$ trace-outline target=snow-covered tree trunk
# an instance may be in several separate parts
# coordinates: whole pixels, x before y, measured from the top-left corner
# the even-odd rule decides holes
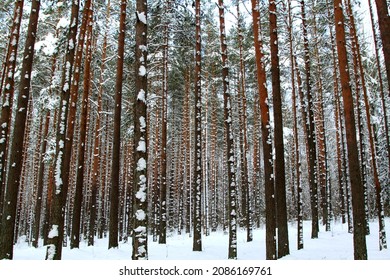
[[[74,79],[71,89],[71,98],[72,106],[70,111],[74,111],[73,113],[69,112],[70,118],[73,118],[73,122],[68,122],[68,133],[70,129],[70,126],[74,125],[74,119],[77,107],[72,105],[77,103],[76,102],[78,94],[80,72],[82,53],[83,52],[85,36],[88,36],[86,50],[86,62],[84,72],[84,84],[87,88],[83,92],[87,95],[89,85],[85,84],[90,80],[90,74],[87,68],[91,62],[91,49],[90,51],[92,37],[91,31],[92,25],[92,15],[91,0],[87,0],[85,4],[79,38],[75,64]],[[79,248],[80,234],[81,210],[81,206],[83,198],[83,190],[82,179],[84,176],[84,163],[79,161],[84,158],[85,142],[86,118],[86,109],[87,104],[85,104],[86,100],[85,96],[83,94],[82,103],[82,112],[80,124],[80,137],[78,145],[78,153],[76,177],[76,185],[73,208],[72,229],[70,248]],[[104,62],[104,55],[102,59]]]
[[[191,216],[192,197],[191,193],[192,188],[191,181],[192,176],[191,165],[192,156],[191,141],[191,120],[190,115],[191,117],[190,102],[190,83],[191,85],[190,71],[187,66],[185,76],[185,108],[187,108],[187,112],[184,124],[186,129],[185,148],[186,157],[185,168],[185,172],[186,200],[186,232],[191,236],[191,220],[192,214]]]
[[[333,90],[334,121],[335,125],[336,150],[337,166],[337,179],[339,194],[339,200],[338,204],[340,209],[341,221],[343,224],[346,223],[346,219],[345,214],[346,214],[345,197],[345,186],[344,182],[345,180],[343,172],[343,165],[342,163],[343,159],[342,146],[341,144],[343,135],[342,132],[340,120],[340,114],[339,85],[339,78],[337,68],[337,58],[335,42],[334,30],[334,26],[330,20],[328,25],[330,37],[332,54]],[[326,2],[327,17],[332,19],[330,4],[328,0]]]
[[[87,35],[86,43],[85,64],[84,68],[83,93],[81,103],[80,123],[78,144],[77,148],[76,177],[76,193],[78,190],[78,199],[82,198],[80,194],[82,193],[84,185],[88,185],[84,180],[87,161],[86,162],[87,136],[88,111],[91,89],[92,71],[91,67],[92,59],[92,41],[93,11],[91,6],[88,11],[88,23],[86,37]],[[90,223],[88,239],[88,246],[93,245],[95,232],[96,216],[97,207],[96,203],[97,189],[93,188],[91,192],[90,211],[90,216],[89,223]],[[75,236],[71,237],[75,239]]]
[[[137,19],[135,29],[136,27],[135,64],[135,91],[136,99],[134,105],[134,164],[135,162],[134,171],[133,204],[134,225],[133,226],[133,246],[132,259],[137,260],[148,259],[148,220],[147,213],[148,209],[147,190],[147,162],[148,158],[147,141],[147,106],[146,102],[147,94],[147,55],[148,51],[147,40],[147,0],[136,0],[136,13]]]
[[[272,143],[270,131],[270,120],[268,100],[268,92],[266,86],[266,76],[262,43],[259,33],[260,26],[259,23],[260,18],[259,7],[259,3],[255,0],[251,0],[252,6],[253,27],[254,37],[254,45],[256,58],[257,74],[257,81],[259,93],[259,102],[261,113],[261,127],[263,150],[264,172],[265,193],[266,215],[266,259],[277,259],[276,244],[276,227],[275,198],[273,170],[272,149]]]
[[[242,188],[242,201],[241,210],[247,231],[247,240],[248,242],[253,240],[252,225],[252,217],[251,200],[249,183],[248,162],[249,149],[247,137],[247,109],[246,86],[245,63],[243,51],[243,43],[242,24],[243,18],[241,14],[240,9],[239,0],[236,4],[237,14],[237,25],[239,46],[240,68],[238,85],[239,83],[239,91],[241,108],[240,110],[241,130],[240,137],[242,137],[242,149],[241,162],[242,170],[241,174]]]
[[[383,114],[384,121],[383,123],[385,131],[386,142],[387,148],[388,168],[390,174],[390,144],[389,125],[389,121],[387,113],[387,109],[385,99],[386,101],[384,90],[384,82],[382,74],[382,69],[379,56],[379,48],[378,37],[375,26],[373,11],[371,2],[373,0],[369,0],[369,6],[370,16],[372,28],[373,37],[375,49],[375,59],[378,72],[378,78],[380,90],[380,94]],[[390,87],[388,87],[388,96],[390,96]]]
[[[54,165],[54,186],[51,213],[51,218],[49,219],[48,238],[47,242],[48,244],[46,256],[46,260],[56,260],[61,259],[62,253],[62,244],[64,232],[63,228],[64,226],[65,207],[67,196],[67,190],[64,184],[64,174],[66,167],[64,165],[66,132],[67,126],[69,103],[71,80],[72,82],[72,72],[74,63],[76,38],[78,26],[79,0],[72,0],[72,9],[67,42],[65,62],[63,70],[61,85],[60,105],[58,116],[56,138],[56,151]]]
[[[161,123],[162,121],[161,142],[161,169],[160,202],[160,218],[159,241],[160,244],[166,244],[167,226],[167,121],[168,115],[167,111],[168,93],[168,58],[169,40],[170,0],[166,0],[164,3],[163,30],[163,43],[162,50],[163,54],[162,69],[162,116]]]
[[[375,145],[375,141],[373,133],[371,118],[371,110],[368,98],[368,94],[365,80],[365,76],[363,67],[359,41],[356,32],[355,19],[353,14],[352,7],[350,0],[347,0],[347,10],[349,15],[350,23],[350,29],[355,50],[355,55],[354,64],[357,63],[355,71],[359,71],[360,75],[361,86],[363,94],[363,98],[366,115],[366,119],[368,132],[371,157],[372,172],[376,193],[377,212],[379,225],[379,249],[382,250],[387,248],[386,236],[384,222],[384,218],[382,196],[382,189],[381,184],[379,179],[376,155]],[[368,212],[367,205],[365,205],[366,209],[366,219],[368,220]],[[366,198],[367,194],[367,189],[365,186],[364,190]],[[366,224],[369,230],[368,221],[366,221]],[[365,198],[366,204],[368,199]],[[363,142],[363,139],[359,140]]]
[[[360,174],[358,155],[358,151],[356,135],[356,129],[352,95],[347,57],[346,42],[344,23],[343,7],[340,0],[334,0],[334,6],[336,33],[337,49],[339,64],[339,69],[341,81],[344,106],[345,128],[347,137],[349,173],[350,177],[352,196],[353,219],[354,231],[354,259],[367,259],[367,252],[365,234],[365,217],[364,196],[364,192]]]
[[[36,0],[32,2],[26,41],[23,55],[23,59],[21,73],[21,80],[19,86],[19,93],[17,101],[16,113],[10,149],[9,164],[7,179],[7,183],[4,209],[3,214],[0,244],[0,259],[12,259],[13,255],[14,233],[16,217],[18,192],[22,168],[22,161],[24,157],[23,152],[25,136],[25,132],[28,104],[30,97],[31,73],[34,55],[34,48],[37,30],[40,6],[40,1]],[[7,68],[10,70],[13,68]]]
[[[10,126],[13,100],[15,80],[14,79],[17,60],[18,46],[20,34],[20,27],[22,19],[24,0],[16,0],[14,12],[10,34],[5,64],[5,71],[2,80],[4,80],[5,88],[0,88],[0,92],[2,96],[2,106],[0,118],[0,126],[1,124],[0,133],[0,235],[2,227],[1,224],[2,222],[3,206],[5,191],[6,162],[8,147],[9,128]]]
[[[201,0],[195,0],[195,19],[196,31],[195,38],[196,42],[195,53],[195,115],[195,131],[194,135],[195,139],[195,149],[194,164],[193,168],[195,169],[193,182],[194,186],[193,191],[193,199],[194,203],[193,208],[193,251],[202,251],[202,239],[201,235],[202,231],[202,205],[201,207],[202,197],[203,176],[202,167],[202,106],[201,83],[201,10]]]
[[[384,56],[385,66],[388,82],[390,79],[390,24],[389,5],[387,0],[375,0],[378,19],[379,27],[382,43],[383,48],[382,48]]]
[[[44,158],[47,148],[48,136],[50,120],[50,110],[44,115],[46,116],[41,118],[41,122],[44,122],[44,126],[42,138],[42,143],[40,148],[40,152],[41,158],[39,164],[37,184],[38,189],[37,192],[37,198],[34,213],[33,227],[32,238],[32,243],[33,247],[37,248],[40,235],[41,214],[42,212],[43,190],[44,180],[45,168],[45,164],[46,160]]]
[[[317,173],[317,157],[315,132],[314,115],[313,95],[312,91],[311,70],[309,43],[307,21],[306,17],[305,2],[304,0],[301,0],[301,6],[303,33],[304,47],[305,75],[306,97],[307,95],[306,103],[307,119],[303,121],[308,122],[308,129],[307,140],[309,149],[308,153],[309,161],[309,178],[311,201],[312,223],[312,231],[311,238],[318,238],[319,227],[318,218],[318,196]]]
[[[314,104],[315,120],[316,134],[316,138],[318,150],[318,182],[321,195],[322,221],[325,226],[326,231],[330,231],[330,222],[328,208],[330,201],[328,201],[328,195],[330,186],[328,184],[329,181],[327,177],[327,149],[326,140],[325,125],[323,89],[323,68],[320,56],[319,45],[319,38],[317,22],[318,12],[313,15],[313,23],[314,27],[313,30],[315,41],[314,47],[315,69],[316,83],[315,87],[317,94],[316,102]]]
[[[291,0],[289,0],[287,8],[288,8],[288,13],[287,17],[288,23],[288,32],[289,46],[291,66],[292,96],[293,120],[294,142],[294,152],[295,156],[293,164],[295,167],[295,181],[297,192],[296,204],[297,214],[297,250],[303,249],[304,244],[303,241],[303,206],[302,191],[303,191],[301,179],[301,170],[299,142],[298,116],[297,111],[298,111],[298,107],[295,80],[295,74],[298,70],[296,65],[294,53],[293,36],[293,20],[291,10]]]
[[[218,0],[219,10],[220,32],[222,64],[222,77],[224,101],[224,110],[225,132],[227,151],[227,166],[228,182],[229,226],[229,240],[228,259],[237,259],[237,193],[235,164],[234,141],[232,127],[232,102],[231,95],[229,91],[229,71],[226,36],[224,5],[223,0]]]

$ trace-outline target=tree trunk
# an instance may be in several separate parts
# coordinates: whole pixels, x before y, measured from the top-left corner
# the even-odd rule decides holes
[[[376,32],[375,24],[374,19],[372,8],[371,0],[369,0],[369,7],[371,22],[374,41],[375,49],[375,53],[376,63],[378,71],[378,76],[380,89],[380,93],[383,113],[384,120],[385,138],[386,136],[387,151],[388,163],[389,175],[390,173],[390,142],[389,127],[389,122],[387,114],[387,109],[385,100],[384,87],[381,65],[379,55],[378,36]],[[388,94],[390,97],[390,87],[388,87]]]
[[[277,257],[280,258],[289,254],[288,226],[287,221],[286,190],[285,167],[284,152],[283,129],[282,101],[280,81],[279,56],[277,17],[277,9],[275,0],[271,0],[269,3],[269,8],[270,14],[269,18],[270,24],[271,65],[272,83],[273,108],[274,118],[274,142],[275,154],[274,173],[275,183],[276,205],[276,214],[278,241],[278,253]]]
[[[247,111],[246,88],[245,65],[243,50],[242,19],[239,6],[239,2],[238,1],[236,6],[237,10],[237,16],[238,20],[237,22],[239,46],[240,65],[239,80],[240,92],[239,92],[242,105],[241,114],[242,126],[241,133],[243,138],[242,145],[242,149],[243,153],[241,157],[242,159],[242,168],[241,177],[243,193],[242,204],[242,213],[245,221],[245,225],[247,229],[247,242],[253,241],[252,224],[252,211],[251,207],[249,182],[248,165],[248,160],[249,150],[247,136]]]
[[[375,141],[372,128],[370,107],[368,99],[368,95],[365,81],[365,77],[362,63],[361,59],[360,46],[356,32],[355,23],[354,17],[352,13],[352,6],[350,0],[347,0],[347,7],[350,19],[351,30],[351,34],[353,38],[356,51],[355,55],[356,57],[356,70],[357,72],[359,67],[360,77],[364,103],[366,115],[367,126],[368,130],[372,169],[373,173],[373,177],[376,193],[377,212],[379,224],[379,249],[382,250],[387,248],[386,236],[384,224],[384,218],[382,197],[382,190],[379,178],[377,164],[375,146]],[[366,218],[367,228],[369,231],[368,223],[368,208],[365,204]],[[365,197],[366,199],[367,193],[367,189],[365,186],[364,191]],[[364,200],[367,204],[367,199]]]
[[[289,43],[291,66],[292,95],[293,119],[294,142],[295,160],[293,163],[295,167],[296,176],[297,194],[297,250],[303,249],[304,244],[303,241],[303,204],[302,193],[301,174],[300,153],[299,148],[298,121],[297,108],[298,108],[296,92],[295,81],[295,72],[298,71],[295,60],[293,48],[293,21],[291,13],[291,0],[288,0],[288,31]]]
[[[348,156],[349,169],[351,186],[354,230],[354,259],[367,259],[367,254],[365,234],[365,217],[364,196],[364,192],[360,175],[360,170],[358,156],[358,150],[356,136],[356,129],[352,94],[348,66],[346,44],[344,24],[344,17],[341,2],[341,0],[334,0],[335,21],[336,29],[337,50],[338,56],[344,106],[345,127],[347,136]]]
[[[315,13],[314,18],[314,35],[315,39],[314,54],[316,61],[316,72],[317,80],[316,84],[317,94],[317,99],[315,105],[315,117],[316,132],[318,147],[318,178],[319,186],[321,193],[322,221],[326,231],[330,231],[330,215],[329,211],[330,206],[330,202],[328,199],[328,195],[330,191],[330,187],[328,178],[327,173],[328,168],[327,155],[327,145],[325,127],[324,105],[323,94],[323,76],[322,78],[323,67],[320,58],[318,37],[317,22],[317,16]]]
[[[118,248],[118,225],[119,203],[119,192],[120,170],[120,140],[121,120],[122,98],[123,73],[124,61],[125,36],[126,22],[126,14],[127,0],[122,0],[120,6],[120,20],[118,44],[118,55],[116,76],[115,95],[114,122],[113,147],[112,153],[111,176],[110,210],[109,239],[108,248]]]
[[[38,179],[37,184],[38,188],[37,193],[37,201],[35,206],[34,217],[33,229],[32,238],[32,243],[33,247],[38,248],[38,245],[40,234],[39,235],[40,230],[41,212],[42,206],[44,178],[45,170],[45,161],[46,161],[44,157],[46,152],[48,139],[47,140],[48,135],[50,120],[50,111],[47,111],[45,119],[45,123],[43,133],[43,142],[41,146],[40,153],[41,157],[39,163]],[[43,123],[43,117],[41,121]]]
[[[134,144],[136,148],[134,150],[134,162],[136,166],[134,170],[133,207],[134,218],[133,235],[133,249],[132,260],[148,259],[148,222],[147,211],[148,207],[147,192],[147,157],[148,153],[147,144],[147,106],[146,102],[147,90],[147,74],[146,70],[147,56],[147,0],[137,0],[136,5],[137,16],[136,27],[135,64],[135,95],[137,96],[134,105]]]
[[[20,37],[20,27],[22,19],[24,0],[16,0],[12,24],[10,31],[10,35],[5,64],[5,70],[3,80],[5,77],[5,89],[3,93],[1,87],[0,92],[3,96],[2,101],[2,106],[0,118],[1,127],[0,132],[0,235],[2,230],[2,225],[3,205],[6,187],[5,182],[7,165],[6,161],[8,153],[8,149],[9,129],[11,121],[12,108],[14,91],[15,91],[14,87],[15,81],[14,79],[16,67],[19,37]]]
[[[163,58],[162,65],[163,63],[162,71],[163,69],[162,78],[162,128],[161,137],[162,135],[161,144],[161,174],[160,197],[160,221],[159,240],[159,244],[166,244],[167,224],[167,113],[168,91],[168,59],[169,29],[170,1],[171,0],[166,0],[164,9],[165,13],[164,15],[163,30]]]
[[[63,70],[61,85],[61,89],[60,106],[58,116],[59,117],[58,122],[56,140],[55,169],[54,168],[55,190],[53,196],[50,223],[49,221],[48,244],[46,258],[48,260],[56,260],[61,259],[62,252],[63,230],[64,225],[65,207],[67,195],[67,190],[64,184],[64,174],[66,167],[64,167],[65,147],[65,139],[67,124],[70,92],[70,88],[72,77],[72,71],[74,62],[75,52],[74,44],[76,40],[79,8],[79,0],[73,0],[72,3],[71,22],[76,24],[70,25],[69,29],[65,62]]]
[[[305,7],[305,1],[301,0],[302,23],[303,27],[304,51],[305,71],[306,77],[305,82],[306,88],[307,102],[306,106],[307,116],[307,120],[303,120],[308,123],[308,132],[307,139],[309,150],[308,157],[309,155],[309,177],[310,191],[311,201],[312,223],[312,231],[311,238],[318,238],[319,227],[318,218],[318,197],[317,174],[317,163],[316,140],[315,136],[314,115],[314,110],[312,93],[311,74],[310,56],[309,49],[309,43],[307,27],[307,23]]]
[[[201,84],[201,5],[200,0],[195,0],[196,33],[195,36],[196,43],[195,54],[195,129],[194,135],[195,139],[195,146],[194,169],[195,167],[194,176],[194,180],[193,199],[194,203],[193,208],[193,251],[202,251],[202,239],[201,235],[202,229],[202,213],[201,209],[203,177],[202,166],[202,107]]]
[[[22,168],[22,160],[27,155],[23,155],[23,150],[24,146],[26,121],[28,109],[28,104],[30,97],[31,73],[34,55],[35,35],[37,30],[40,6],[40,1],[36,0],[32,2],[26,41],[23,56],[23,62],[21,72],[21,81],[20,81],[15,120],[10,151],[7,184],[5,199],[6,203],[4,206],[2,225],[0,248],[0,259],[13,259],[14,232],[16,219],[17,205],[17,201]],[[5,92],[6,96],[9,93]]]
[[[229,240],[228,259],[237,259],[237,213],[236,208],[237,202],[236,180],[234,147],[232,126],[232,108],[231,110],[232,102],[229,90],[229,71],[227,51],[227,46],[225,32],[225,17],[223,0],[219,0],[218,3],[219,9],[220,31],[222,66],[222,79],[223,83],[224,105],[225,135],[226,135],[227,155],[228,181],[229,205]]]
[[[262,42],[259,35],[260,29],[259,23],[260,17],[258,0],[251,0],[252,6],[254,41],[257,71],[257,81],[259,93],[259,102],[261,113],[261,128],[262,134],[263,152],[265,187],[266,220],[266,257],[268,260],[277,258],[276,245],[276,218],[274,182],[273,175],[272,152],[272,145],[270,131],[270,121],[268,101],[268,94],[266,86],[266,75],[264,61],[264,55],[262,52]]]
[[[387,0],[375,0],[377,11],[379,26],[380,33],[382,41],[382,47],[384,55],[385,65],[387,75],[387,79],[389,82],[390,78],[390,20],[388,4]],[[390,96],[390,90],[389,92],[389,98]],[[390,88],[390,83],[389,86]]]

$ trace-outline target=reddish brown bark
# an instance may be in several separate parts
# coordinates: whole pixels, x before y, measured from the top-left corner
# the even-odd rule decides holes
[[[195,23],[196,27],[195,38],[196,42],[195,53],[195,104],[195,131],[194,135],[195,139],[194,143],[195,147],[194,168],[195,168],[193,181],[194,185],[193,194],[194,201],[193,206],[194,213],[193,220],[193,251],[202,251],[202,243],[201,232],[202,226],[201,209],[203,177],[202,166],[202,106],[201,83],[201,5],[200,0],[195,0],[195,17],[196,19]]]
[[[19,93],[17,101],[17,109],[14,124],[14,128],[12,133],[9,160],[9,165],[7,177],[7,185],[5,198],[6,204],[4,205],[1,234],[0,247],[0,259],[13,259],[13,251],[15,227],[17,208],[17,200],[19,192],[19,185],[22,172],[22,163],[24,156],[24,149],[26,144],[25,139],[29,135],[24,133],[27,123],[28,103],[30,99],[31,74],[34,56],[34,49],[39,16],[40,4],[40,0],[36,0],[32,2],[26,41],[23,56],[23,60],[21,72],[21,80],[19,86]],[[6,91],[5,95],[9,94],[11,98],[11,93]],[[8,70],[13,71],[11,66]],[[16,50],[15,52],[15,60],[16,58]],[[30,115],[32,113],[30,107]]]
[[[111,168],[111,183],[110,206],[109,242],[108,248],[118,248],[118,229],[119,199],[120,162],[120,142],[121,120],[122,98],[123,73],[124,63],[125,36],[126,24],[126,14],[127,0],[122,0],[120,6],[120,19],[118,43],[118,48],[115,90],[114,123],[113,142]]]
[[[147,171],[148,159],[147,116],[147,106],[146,102],[147,94],[147,41],[147,1],[143,0],[136,0],[137,19],[135,29],[136,27],[135,64],[135,93],[136,99],[134,105],[134,167],[133,207],[134,214],[133,235],[132,245],[133,244],[132,260],[148,259],[148,218],[147,214],[148,206],[148,201],[147,196],[148,192],[147,185],[148,175]]]
[[[2,106],[0,118],[1,129],[0,130],[0,203],[0,232],[2,228],[1,223],[2,225],[3,204],[5,192],[5,177],[6,163],[8,148],[9,131],[13,100],[15,80],[14,79],[15,74],[18,49],[18,45],[20,34],[20,28],[23,12],[23,7],[24,1],[22,0],[15,1],[15,6],[8,47],[5,64],[5,71],[3,77],[5,85],[4,91],[3,93],[3,88],[0,88],[0,97],[2,94]]]
[[[264,173],[265,183],[265,193],[266,215],[266,259],[277,259],[276,250],[276,223],[274,182],[273,175],[272,152],[272,145],[270,131],[270,121],[268,101],[268,92],[266,86],[266,75],[264,61],[264,55],[262,51],[262,42],[259,35],[260,29],[259,21],[260,17],[258,1],[254,0],[251,0],[252,6],[253,27],[254,35],[254,45],[256,58],[257,74],[257,79],[259,95],[259,102],[261,113],[261,128],[263,148]]]
[[[382,48],[384,56],[386,73],[387,73],[387,79],[389,82],[390,78],[390,20],[389,9],[387,0],[375,0],[377,11],[379,26],[380,33],[382,42]],[[390,90],[389,92],[389,98],[390,96]]]
[[[350,84],[350,80],[347,56],[345,31],[344,26],[344,17],[342,7],[341,0],[334,0],[334,5],[336,33],[337,49],[339,65],[340,78],[341,82],[344,105],[344,112],[346,136],[348,151],[348,159],[352,196],[353,219],[354,231],[354,259],[367,259],[367,254],[365,234],[365,217],[364,194],[359,164],[354,109],[352,93]]]
[[[55,189],[53,192],[51,215],[49,222],[48,235],[47,243],[48,243],[46,259],[51,260],[56,260],[61,259],[62,253],[62,247],[64,231],[63,232],[64,224],[65,206],[67,195],[67,189],[64,184],[65,168],[63,164],[64,163],[65,143],[68,112],[68,105],[70,94],[70,89],[75,53],[74,43],[76,42],[76,38],[78,26],[79,0],[72,0],[72,7],[70,22],[75,23],[69,26],[69,31],[67,41],[66,54],[61,83],[60,106],[58,114],[57,130],[56,135],[56,148],[54,174]]]

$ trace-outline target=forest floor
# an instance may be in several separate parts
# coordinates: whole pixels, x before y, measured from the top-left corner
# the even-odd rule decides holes
[[[347,225],[336,222],[332,223],[331,231],[326,232],[321,224],[319,239],[311,239],[311,221],[304,221],[304,249],[297,251],[297,236],[296,223],[291,223],[289,228],[290,254],[282,259],[287,260],[353,260],[353,235],[348,232]],[[149,239],[149,260],[222,260],[227,259],[228,251],[228,235],[218,231],[202,237],[203,252],[192,252],[192,239],[188,234],[180,235],[173,235],[167,238],[167,244],[159,244]],[[108,238],[97,239],[94,246],[88,246],[86,241],[80,242],[80,249],[75,249],[71,250],[67,247],[63,248],[62,259],[67,260],[130,260],[132,251],[131,242],[127,243],[121,242],[118,249],[112,249],[108,250]],[[239,230],[238,235],[238,260],[265,260],[265,232],[264,227],[253,230],[253,242],[246,242],[246,230]],[[371,234],[367,236],[367,251],[369,260],[390,260],[390,249],[379,251],[378,221],[371,221],[370,226]],[[14,259],[19,260],[44,260],[46,252],[46,246],[41,246],[38,248],[34,248],[20,239],[15,246],[14,253]],[[389,231],[390,225],[390,218],[386,218],[387,232],[387,240],[389,244],[390,235]]]

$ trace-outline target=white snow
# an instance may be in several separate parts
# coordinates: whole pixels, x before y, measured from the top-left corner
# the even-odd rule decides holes
[[[142,89],[141,89],[138,94],[137,99],[145,103],[146,103],[146,99],[145,97],[146,95],[144,90]]]
[[[139,20],[146,25],[147,23],[146,16],[144,12],[138,12],[137,10],[137,15]]]
[[[53,224],[51,229],[48,235],[48,238],[53,238],[58,236],[58,225],[55,225]]]
[[[139,119],[140,123],[140,128],[141,132],[144,132],[146,128],[146,121],[144,117],[142,115]]]
[[[57,24],[57,28],[56,26],[57,29],[63,28],[65,28],[69,25],[70,21],[70,20],[65,17],[61,18]]]
[[[146,152],[146,141],[145,143],[144,139],[141,138],[141,139],[138,144],[137,151]]]
[[[137,163],[137,171],[141,171],[146,169],[146,160],[144,158],[140,158]]]
[[[136,219],[140,221],[145,220],[146,216],[146,214],[142,209],[138,209],[140,210],[137,210],[135,214],[136,218]]]
[[[145,76],[146,74],[146,70],[145,66],[141,65],[139,68],[139,75],[141,76]]]
[[[304,249],[300,250],[296,249],[297,231],[296,223],[289,223],[290,254],[281,260],[353,260],[353,235],[349,233],[347,225],[339,222],[332,223],[331,232],[326,232],[321,224],[318,239],[311,239],[311,221],[304,221]],[[148,238],[148,255],[150,260],[226,260],[228,251],[228,235],[219,230],[207,236],[202,236],[203,252],[192,252],[192,245],[193,239],[187,234],[168,236],[166,245],[153,242],[151,237]],[[87,246],[87,241],[81,241],[79,249],[70,250],[68,246],[62,249],[62,259],[67,260],[131,260],[131,242],[121,242],[118,249],[108,251],[108,237],[103,239],[95,239],[95,246]],[[260,229],[253,229],[253,242],[246,242],[246,230],[238,228],[237,233],[237,244],[238,260],[265,260],[265,231],[264,223]],[[14,247],[14,260],[44,260],[47,246],[43,246],[41,239],[38,248],[31,247],[22,237]],[[367,236],[367,251],[369,260],[390,260],[390,249],[379,251],[378,222],[370,222],[371,234]],[[140,227],[134,230],[142,233],[146,228]],[[386,225],[390,225],[390,218],[386,218]],[[55,247],[50,249],[55,250]]]

